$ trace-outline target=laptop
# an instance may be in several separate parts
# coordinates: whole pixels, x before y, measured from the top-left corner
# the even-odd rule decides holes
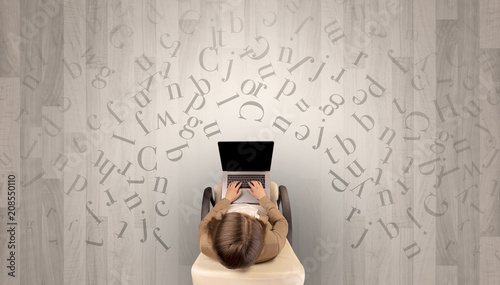
[[[260,202],[247,191],[250,187],[248,184],[249,181],[260,181],[264,187],[266,195],[270,198],[270,175],[271,163],[274,145],[274,141],[225,141],[218,143],[219,152],[223,171],[222,190],[222,199],[226,194],[228,184],[234,181],[238,181],[242,182],[240,189],[242,189],[242,195],[232,203],[258,203]]]

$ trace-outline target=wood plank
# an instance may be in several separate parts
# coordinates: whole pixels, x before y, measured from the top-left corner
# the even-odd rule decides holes
[[[500,273],[497,269],[500,262],[500,238],[496,237],[484,237],[480,239],[481,256],[480,254],[480,284],[498,284],[500,281]]]
[[[500,30],[498,29],[500,26],[500,21],[498,15],[500,12],[500,4],[498,1],[488,0],[481,0],[479,4],[480,10],[480,29],[479,33],[480,37],[480,48],[494,48],[496,49],[500,48]]]
[[[196,240],[202,189],[220,182],[221,174],[216,141],[245,139],[276,141],[271,179],[289,188],[294,218],[294,250],[306,271],[306,284],[495,284],[499,282],[500,193],[499,170],[500,42],[498,1],[434,0],[375,1],[359,0],[312,1],[179,0],[113,1],[28,1],[0,3],[0,264],[0,274],[7,284],[138,284],[191,284],[190,267],[200,253]],[[17,278],[6,278],[6,177],[14,172],[18,183]]]

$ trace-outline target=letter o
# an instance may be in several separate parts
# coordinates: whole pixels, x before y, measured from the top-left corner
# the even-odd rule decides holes
[[[313,272],[317,270],[318,265],[318,261],[315,259],[311,257],[306,257],[302,262],[304,267],[306,271],[311,272]],[[311,267],[308,266],[310,263]]]
[[[490,89],[487,96],[487,102],[491,105],[498,105],[500,102],[500,89],[495,89],[494,87],[491,91]],[[496,103],[494,103],[490,97],[490,94],[496,95],[497,99]]]
[[[196,30],[196,25],[193,30],[189,32],[190,31],[185,31],[182,24],[186,19],[187,15],[192,12],[196,14],[198,17],[196,20],[196,24],[198,24],[200,20],[201,16],[197,11],[193,10],[188,10],[180,16],[179,21],[179,28],[180,28],[182,32],[192,35]],[[191,20],[193,19],[188,19]]]
[[[66,167],[70,166],[69,167],[74,169],[80,165],[82,161],[82,157],[76,152],[70,152],[68,154],[67,152],[68,161],[68,165],[67,163]]]
[[[48,24],[49,22],[49,17],[46,13],[42,11],[39,11],[35,13],[33,17],[33,23],[39,28],[44,26]],[[41,19],[41,21],[38,20]]]
[[[241,85],[241,89],[242,93],[246,94],[244,95],[249,95],[253,93],[255,91],[256,85],[254,81],[250,79],[248,79],[244,81],[243,82]],[[246,85],[247,85],[248,82],[251,82],[252,84],[251,90],[249,92],[245,92],[244,90]]]
[[[334,108],[332,105],[325,105],[324,107],[320,107],[320,111],[321,109],[325,115],[329,116],[333,114],[335,109]],[[327,110],[328,107],[328,112]]]
[[[318,247],[314,250],[314,258],[320,261],[324,261],[328,259],[329,254],[327,251],[326,254],[322,255],[320,253],[321,249],[322,248]]]

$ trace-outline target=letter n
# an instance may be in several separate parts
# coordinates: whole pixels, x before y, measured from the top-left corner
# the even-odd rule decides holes
[[[158,189],[160,184],[160,180],[163,181],[163,189],[161,193],[166,194],[166,191],[168,183],[168,179],[164,177],[156,177],[155,188],[153,190],[154,192],[158,192]]]
[[[389,205],[390,204],[394,204],[391,191],[388,189],[386,189],[377,193],[379,194],[382,205],[383,206],[385,206],[386,205],[384,197],[384,194],[382,193],[387,193],[388,197],[390,201]]]
[[[403,248],[404,251],[407,256],[408,259],[410,259],[417,255],[421,252],[421,248],[418,246],[416,242],[415,242],[407,247]],[[415,247],[417,247],[417,250],[413,250],[411,254],[410,255],[406,252]]]
[[[138,206],[142,203],[142,200],[136,192],[135,191],[134,195],[133,195],[126,199],[124,199],[125,202],[130,211],[134,208]],[[128,202],[132,200],[133,199],[135,198],[138,198],[138,201],[134,204],[132,206],[128,206]]]

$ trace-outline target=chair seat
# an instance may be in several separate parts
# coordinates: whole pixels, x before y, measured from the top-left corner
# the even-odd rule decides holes
[[[297,257],[288,241],[287,240],[285,246],[278,256],[271,260],[266,262],[255,264],[246,269],[236,269],[234,270],[225,268],[220,262],[200,253],[191,269],[192,280],[194,285],[203,284],[213,284],[222,285],[229,284],[233,285],[255,284],[263,285],[270,284],[284,284],[288,285],[299,284],[304,284],[305,276],[304,268]]]

